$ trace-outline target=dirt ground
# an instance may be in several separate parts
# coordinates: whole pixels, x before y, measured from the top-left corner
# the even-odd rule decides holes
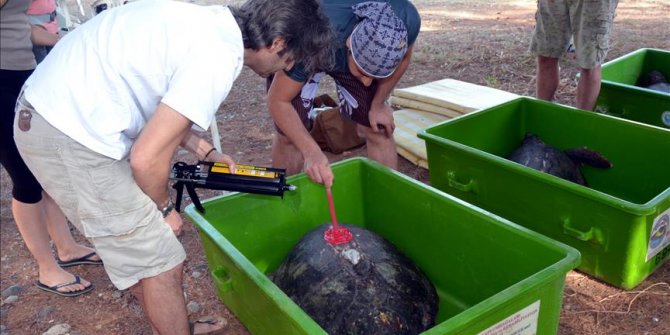
[[[534,60],[527,51],[530,35],[534,25],[535,0],[416,0],[416,5],[422,16],[422,30],[417,41],[413,63],[398,86],[407,87],[445,78],[450,78],[493,87],[523,95],[534,95]],[[17,299],[2,297],[1,314],[2,334],[42,334],[57,324],[66,324],[70,331],[57,334],[149,334],[150,330],[137,303],[129,293],[115,290],[101,267],[82,266],[71,270],[92,282],[97,286],[93,293],[75,298],[65,298],[42,292],[35,287],[37,269],[16,228],[10,209],[11,181],[2,169],[0,199],[1,211],[0,286],[3,291],[15,285],[21,288]],[[670,261],[666,263],[633,291],[624,291],[599,282],[574,270],[567,275],[558,334],[629,334],[650,335],[670,334]],[[266,110],[264,99],[264,81],[245,69],[217,115],[224,150],[234,156],[238,162],[269,166],[273,126]],[[669,0],[620,0],[608,60],[644,47],[670,49]],[[238,335],[249,333],[218,299],[207,270],[207,264],[196,229],[188,223],[180,239],[188,252],[184,275],[187,299],[192,309],[191,318],[222,314],[228,321],[227,334]],[[562,73],[557,99],[559,103],[573,104],[576,90],[575,74],[578,68],[569,56],[561,61]],[[399,171],[429,184],[427,171],[401,159]],[[330,155],[332,161],[365,154],[364,148],[338,155]],[[177,152],[176,159],[193,162],[195,158],[184,152]],[[212,196],[215,192],[201,192],[201,198]]]

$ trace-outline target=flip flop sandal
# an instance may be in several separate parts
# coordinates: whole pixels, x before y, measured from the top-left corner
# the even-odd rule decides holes
[[[75,259],[67,261],[64,261],[59,258],[57,261],[58,265],[62,268],[63,268],[80,265],[101,265],[103,264],[102,260],[95,260],[89,259],[97,254],[95,253],[97,252],[91,252],[91,253]]]
[[[212,318],[202,318],[198,320],[193,321],[189,321],[189,334],[194,335],[195,335],[195,325],[198,324],[204,324],[215,325],[222,320],[220,318],[216,318],[210,317]],[[222,323],[223,325],[221,329],[211,330],[213,331],[197,334],[200,335],[223,335],[224,333],[225,323]]]
[[[42,290],[62,296],[69,297],[74,297],[90,292],[94,288],[92,284],[82,289],[73,291],[66,292],[60,291],[58,289],[72,285],[81,284],[81,280],[79,276],[75,276],[75,280],[71,282],[67,283],[59,284],[52,286],[48,286],[42,283],[38,280],[36,284],[37,287]]]

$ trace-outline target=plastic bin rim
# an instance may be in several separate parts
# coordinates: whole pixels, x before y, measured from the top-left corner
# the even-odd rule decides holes
[[[628,213],[639,215],[647,215],[653,213],[657,205],[670,195],[670,186],[643,204],[634,203],[627,200],[618,198],[603,192],[577,184],[549,174],[541,172],[511,161],[505,158],[463,144],[449,139],[437,136],[428,132],[441,127],[448,123],[455,123],[475,117],[486,108],[475,112],[459,116],[439,123],[430,127],[422,129],[416,135],[425,140],[430,140],[434,143],[442,147],[451,146],[469,155],[476,156],[481,156],[502,166],[517,173],[529,174],[533,178],[553,185],[584,197],[590,198],[614,208],[626,210]],[[544,103],[549,103],[530,97],[521,97],[497,106],[502,106],[520,103],[524,101],[532,100]],[[657,130],[667,132],[668,130],[662,128],[641,123],[636,124]],[[608,118],[618,122],[623,122],[618,118],[600,114],[595,114],[595,116]],[[586,112],[580,110],[574,109],[577,111]],[[629,123],[632,121],[625,121]]]
[[[507,302],[511,298],[525,292],[533,290],[534,288],[558,277],[563,276],[569,271],[579,265],[582,256],[577,249],[547,237],[473,205],[396,171],[387,168],[366,158],[357,157],[344,160],[333,164],[335,166],[363,162],[377,168],[386,169],[390,172],[397,175],[406,182],[415,183],[425,187],[424,192],[435,192],[465,207],[469,211],[473,211],[480,215],[485,215],[490,218],[492,222],[507,230],[514,230],[533,239],[544,246],[564,254],[561,259],[520,281],[483,300],[464,311],[436,325],[426,332],[430,332],[434,329],[449,330],[462,326],[461,319],[468,319],[487,311],[494,310]],[[214,241],[214,243],[228,254],[233,262],[249,275],[252,281],[272,299],[280,309],[293,317],[299,316],[301,324],[307,319],[310,325],[314,325],[323,331],[324,330],[296,304],[264,274],[259,271],[230,241],[211,225],[195,208],[194,204],[189,204],[183,212]],[[246,196],[238,192],[232,192],[207,199],[202,201],[203,205],[222,198]],[[304,172],[299,175],[290,177],[289,180],[304,177]]]
[[[602,68],[612,64],[617,63],[624,60],[629,57],[634,55],[643,54],[649,52],[668,54],[670,54],[670,50],[668,50],[657,48],[640,48],[638,49],[633,51],[627,54],[622,55],[609,61],[602,64]]]
[[[670,94],[665,93],[636,86],[623,84],[617,82],[602,80],[600,85],[610,89],[627,91],[631,90],[635,90],[637,95],[646,96],[652,98],[670,99]],[[638,126],[649,127],[659,130],[664,131],[670,131],[670,127],[659,126],[652,124],[647,123],[629,119],[626,119],[626,122],[638,125]],[[620,116],[601,113],[599,115],[620,120],[621,118]]]
[[[603,79],[600,84],[606,87],[611,86],[628,90],[634,90],[639,94],[648,96],[656,98],[670,98],[670,93],[666,93],[659,91],[639,86],[634,85],[624,84],[619,82],[608,80]]]

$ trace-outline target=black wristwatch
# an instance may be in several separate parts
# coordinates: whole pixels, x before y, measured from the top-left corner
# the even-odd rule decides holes
[[[171,199],[168,199],[168,202],[164,208],[160,209],[160,210],[164,219],[165,218],[175,209],[175,206]]]

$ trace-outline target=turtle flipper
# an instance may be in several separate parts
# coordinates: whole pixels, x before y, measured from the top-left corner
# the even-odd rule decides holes
[[[598,168],[603,169],[610,169],[613,165],[609,160],[600,153],[594,150],[584,147],[580,148],[569,149],[564,151],[571,159],[577,163],[588,165]]]

